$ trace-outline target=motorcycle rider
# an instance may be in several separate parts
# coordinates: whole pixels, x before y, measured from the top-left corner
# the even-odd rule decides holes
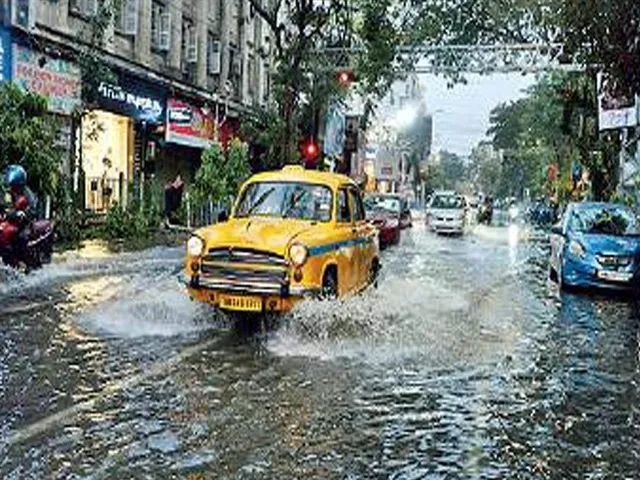
[[[35,218],[35,214],[37,202],[34,194],[27,185],[27,174],[24,168],[19,165],[11,165],[6,169],[5,179],[5,183],[8,188],[5,197],[5,205],[8,206],[5,217],[6,225],[3,234],[6,240],[10,242],[14,248],[21,252],[25,252],[30,232],[30,224]]]

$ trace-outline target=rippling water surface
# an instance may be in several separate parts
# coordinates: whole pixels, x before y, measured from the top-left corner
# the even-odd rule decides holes
[[[379,288],[340,302],[307,302],[266,333],[260,328],[237,328],[186,298],[177,280],[182,250],[159,248],[136,254],[87,258],[72,255],[28,278],[1,271],[0,350],[0,478],[346,478],[640,478],[639,327],[635,300],[570,293],[560,294],[546,281],[546,238],[538,232],[480,227],[466,238],[439,238],[418,227],[406,234],[400,246],[385,252],[383,276]]]

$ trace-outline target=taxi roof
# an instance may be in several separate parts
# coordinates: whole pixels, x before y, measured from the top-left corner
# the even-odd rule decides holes
[[[248,181],[250,183],[259,182],[291,181],[324,185],[335,189],[342,185],[346,184],[358,186],[353,180],[345,175],[315,170],[310,170],[298,165],[288,165],[279,170],[274,170],[260,173],[252,176]]]

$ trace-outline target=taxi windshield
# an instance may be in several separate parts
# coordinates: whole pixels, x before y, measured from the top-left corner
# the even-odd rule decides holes
[[[235,217],[264,216],[314,221],[327,222],[331,220],[332,193],[330,188],[325,186],[299,182],[255,182],[247,186],[244,190],[236,208]]]

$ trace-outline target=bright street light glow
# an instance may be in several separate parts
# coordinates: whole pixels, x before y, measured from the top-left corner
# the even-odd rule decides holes
[[[400,128],[404,128],[410,126],[414,122],[417,117],[417,107],[410,105],[397,112],[393,121],[394,125]]]

